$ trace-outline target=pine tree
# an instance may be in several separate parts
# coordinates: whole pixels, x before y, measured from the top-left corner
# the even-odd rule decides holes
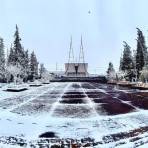
[[[45,69],[44,64],[40,64],[40,70],[39,68],[40,78],[43,78],[43,75],[46,71],[46,67]]]
[[[25,52],[24,63],[24,67],[23,65],[24,69],[24,73],[25,77],[24,75],[25,81],[27,81],[29,74],[29,57],[28,50],[26,50]]]
[[[122,60],[121,70],[127,75],[125,76],[127,80],[132,81],[132,78],[135,77],[134,71],[135,71],[133,58],[132,55],[131,48],[125,41],[123,42],[124,44],[123,43],[124,48]]]
[[[24,59],[25,55],[24,50],[22,47],[21,42],[20,44],[21,38],[19,37],[19,33],[17,25],[16,26],[16,30],[14,36],[15,37],[13,50],[14,50],[15,57],[15,61],[14,61],[16,65],[18,64],[22,66],[23,68],[24,66]]]
[[[29,79],[33,79],[38,78],[38,62],[36,56],[34,52],[33,51],[29,57],[28,50],[24,50],[24,49],[21,44],[21,39],[19,33],[19,31],[17,25],[16,26],[16,30],[14,36],[14,41],[13,46],[11,46],[7,61],[7,70],[11,75],[12,78],[13,76],[12,71],[14,71],[14,69],[17,69],[19,73],[17,73],[17,77],[18,77],[26,81]]]
[[[115,80],[116,79],[116,75],[114,67],[112,63],[110,61],[109,66],[107,70],[107,76],[109,80]]]
[[[142,32],[138,27],[137,30],[137,35],[138,35],[137,39],[137,43],[136,58],[136,66],[138,78],[139,78],[140,74],[140,72],[143,68],[145,64],[146,66],[148,63],[147,64],[148,61],[147,56],[148,58],[147,53],[147,48],[145,44],[145,39]]]
[[[17,65],[15,66],[19,65],[17,66],[22,67],[22,69],[24,69],[25,59],[25,52],[23,48],[22,47],[21,42],[20,44],[21,38],[19,37],[19,33],[17,25],[16,26],[16,30],[14,36],[15,40],[14,38],[14,42],[13,47],[11,44],[10,52],[8,58],[8,65],[12,64],[13,65]]]
[[[10,65],[15,65],[15,53],[13,48],[11,44],[10,52],[8,56],[7,63],[8,67]]]
[[[136,50],[133,50],[133,56],[132,57],[134,65],[134,69],[136,69]]]
[[[24,79],[22,78],[27,77],[26,75],[26,71],[25,67],[26,69],[25,63],[26,65],[25,57],[26,59],[25,55],[25,51],[21,44],[21,39],[19,35],[19,31],[17,25],[16,26],[16,30],[14,36],[14,42],[12,47],[11,45],[10,51],[7,62],[8,68],[12,67],[12,66],[17,68],[15,69],[20,69],[19,71],[22,73],[18,74],[19,78]]]
[[[122,71],[123,63],[123,57],[121,55],[120,60],[119,71]]]
[[[2,38],[0,38],[0,81],[4,81],[5,73],[5,59],[4,46],[4,42]]]
[[[108,74],[113,71],[115,71],[112,63],[110,62],[109,61],[109,66],[107,71],[107,75]]]
[[[124,41],[124,46],[123,44],[124,48],[123,55],[121,69],[123,71],[130,71],[134,69],[134,64],[132,55],[131,51],[131,47]]]
[[[31,53],[30,62],[30,78],[33,80],[37,78],[38,78],[38,62],[35,54],[34,51]]]
[[[148,65],[148,53],[146,45],[145,38],[142,32],[138,27],[137,29],[139,33],[139,41],[138,39],[139,44],[143,51],[144,57],[144,65]]]

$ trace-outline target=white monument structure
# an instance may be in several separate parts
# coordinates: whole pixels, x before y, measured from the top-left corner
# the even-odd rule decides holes
[[[69,52],[69,56],[68,63],[65,63],[65,76],[68,77],[87,77],[88,75],[87,68],[88,70],[88,63],[85,63],[84,56],[83,45],[82,38],[81,36],[81,41],[80,50],[78,63],[77,61],[74,61],[74,56],[72,44],[72,38],[71,36],[70,48]]]

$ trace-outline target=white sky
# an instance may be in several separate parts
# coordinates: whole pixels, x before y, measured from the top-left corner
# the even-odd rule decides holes
[[[31,52],[34,49],[40,62],[43,62],[49,70],[55,70],[56,62],[58,63],[58,69],[64,68],[64,63],[68,61],[68,56],[70,37],[72,34],[73,38],[73,47],[75,51],[75,56],[78,56],[80,41],[81,33],[83,36],[83,40],[85,55],[85,61],[89,63],[89,71],[93,73],[104,73],[106,70],[110,61],[112,61],[117,70],[119,66],[119,62],[122,48],[122,41],[124,40],[128,42],[134,50],[136,46],[136,27],[141,28],[144,33],[147,41],[148,29],[148,16],[147,18],[148,10],[148,0],[0,0],[0,17],[1,21],[0,26],[0,36],[4,38],[6,47],[10,47],[10,45],[14,39],[13,37],[15,29],[15,24],[18,24],[19,29],[22,40],[22,45]],[[92,13],[87,13],[90,11]]]

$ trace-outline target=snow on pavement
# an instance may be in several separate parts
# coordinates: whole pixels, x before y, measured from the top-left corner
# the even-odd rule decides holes
[[[143,99],[148,99],[147,95],[140,92],[131,91],[133,95],[119,89],[101,84],[77,83],[52,83],[36,88],[32,88],[28,90],[21,93],[12,93],[4,92],[0,89],[0,93],[5,94],[0,96],[0,136],[4,136],[9,137],[9,136],[20,137],[29,141],[38,139],[40,134],[50,131],[55,133],[59,138],[71,138],[78,139],[90,137],[95,139],[97,141],[102,141],[105,143],[98,146],[101,147],[110,147],[108,146],[117,147],[134,147],[136,142],[129,142],[132,137],[123,138],[122,140],[109,142],[108,143],[103,141],[103,137],[107,137],[107,135],[112,135],[118,137],[114,134],[129,132],[142,127],[146,127],[148,124],[148,112],[144,104],[148,102],[142,102],[141,104],[134,99],[139,95],[143,96],[142,101],[146,101]],[[139,137],[145,141],[148,141],[148,132],[142,132],[144,133],[139,133]],[[9,98],[14,99],[14,100],[7,109],[7,106],[6,106],[9,102]],[[123,141],[124,144],[119,144],[117,143]],[[125,100],[129,102],[127,105],[124,101]],[[18,98],[23,101],[17,101]],[[4,105],[6,108],[3,108]],[[7,93],[9,94],[7,97]]]

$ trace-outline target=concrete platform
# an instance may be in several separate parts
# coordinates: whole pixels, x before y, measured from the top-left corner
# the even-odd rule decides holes
[[[19,92],[27,90],[27,88],[7,88],[6,91],[13,92]]]
[[[107,83],[107,80],[105,76],[99,76],[95,77],[58,77],[50,81],[53,82],[96,82],[103,83]]]

